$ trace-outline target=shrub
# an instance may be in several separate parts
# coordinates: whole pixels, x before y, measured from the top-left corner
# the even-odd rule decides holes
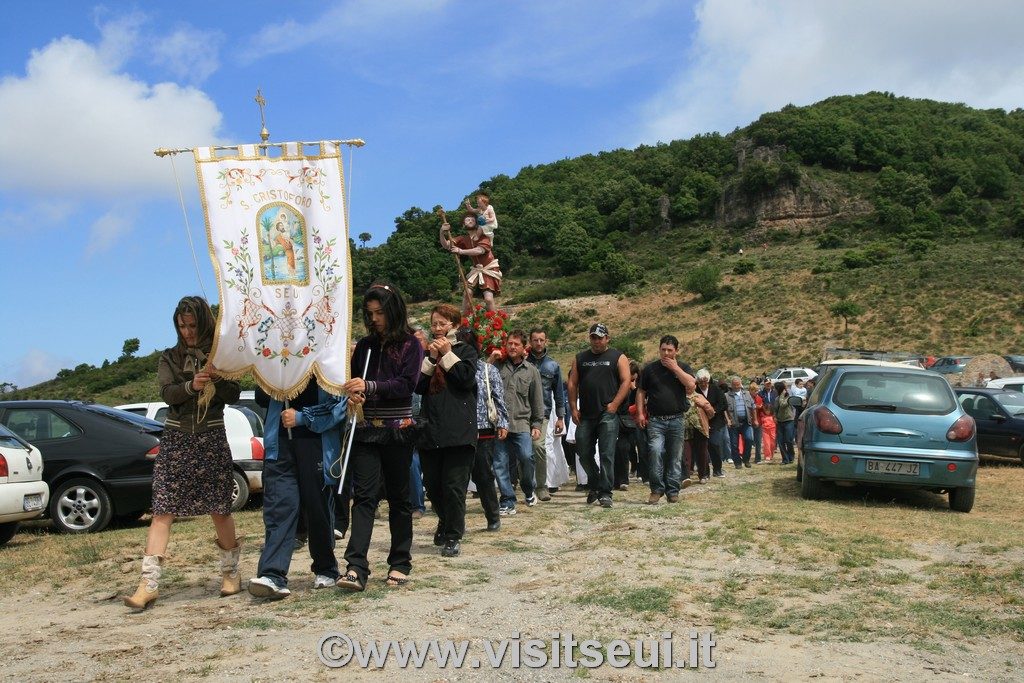
[[[732,272],[737,275],[741,275],[750,273],[756,271],[756,264],[750,259],[743,258],[736,262]]]
[[[721,270],[717,265],[708,263],[700,265],[690,270],[686,278],[685,285],[686,290],[694,294],[698,294],[705,300],[709,300],[718,295],[721,278]]]
[[[824,232],[818,237],[817,242],[818,247],[824,249],[834,249],[843,246],[843,240],[841,236],[834,232]]]

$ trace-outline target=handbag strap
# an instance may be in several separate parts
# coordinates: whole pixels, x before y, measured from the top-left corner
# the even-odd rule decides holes
[[[496,414],[496,409],[494,405],[491,389],[490,376],[488,364],[485,363],[485,382],[487,394],[487,402],[489,410],[489,414]]]

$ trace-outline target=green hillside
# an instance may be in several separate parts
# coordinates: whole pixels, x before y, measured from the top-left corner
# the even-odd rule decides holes
[[[497,176],[480,184],[490,192],[500,220],[495,247],[506,274],[501,303],[523,328],[539,322],[549,328],[556,356],[565,361],[583,344],[588,323],[599,318],[611,324],[614,342],[637,356],[652,355],[661,333],[677,334],[687,360],[723,372],[757,373],[778,365],[813,363],[826,345],[842,345],[933,353],[1021,352],[1024,348],[1024,298],[1020,286],[1024,239],[1024,111],[978,110],[960,105],[873,93],[832,98],[807,107],[786,107],[728,135],[711,134],[633,150],[617,150],[523,168],[515,177]],[[437,300],[455,301],[457,277],[452,258],[437,246],[438,219],[432,211],[412,207],[396,219],[396,231],[379,248],[353,248],[357,294],[375,278],[394,281],[411,297],[416,317]],[[19,399],[32,396],[87,398],[109,403],[155,399],[155,356],[112,364],[125,367],[100,379],[89,367],[64,372],[64,378],[17,392]],[[460,208],[448,212],[454,226]]]

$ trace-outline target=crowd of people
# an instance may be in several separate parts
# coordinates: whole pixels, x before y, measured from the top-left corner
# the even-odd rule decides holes
[[[339,396],[328,393],[313,381],[288,405],[257,391],[257,401],[266,407],[264,490],[264,542],[257,571],[247,589],[256,598],[279,599],[289,595],[288,574],[298,532],[308,541],[314,589],[333,587],[362,592],[371,576],[369,548],[380,501],[386,500],[390,539],[385,586],[398,587],[408,583],[412,569],[413,520],[425,514],[427,500],[437,520],[433,541],[445,558],[459,557],[466,526],[468,489],[480,500],[488,531],[497,532],[521,502],[530,508],[560,492],[575,471],[576,491],[586,492],[586,503],[612,508],[614,494],[639,479],[650,488],[647,504],[678,503],[683,489],[725,476],[725,465],[742,468],[765,462],[793,463],[795,424],[812,382],[743,384],[738,376],[715,383],[706,367],[696,371],[679,356],[679,340],[668,334],[659,339],[658,359],[643,366],[614,347],[608,326],[595,322],[588,329],[589,347],[574,357],[566,374],[548,353],[545,329],[510,330],[501,349],[483,349],[458,308],[444,303],[431,309],[429,330],[411,327],[403,298],[393,285],[377,282],[363,296],[362,315],[367,334],[354,344],[351,360],[352,376]],[[155,602],[171,525],[177,515],[211,514],[216,531],[224,596],[242,591],[238,567],[241,546],[230,512],[230,454],[224,442],[223,407],[238,397],[238,384],[220,377],[208,361],[214,320],[204,300],[187,296],[174,311],[178,342],[161,357],[162,396],[171,408],[154,477],[154,513],[138,588],[124,603],[139,610]],[[353,443],[347,465],[343,465],[343,429],[354,423]],[[344,571],[340,570],[334,546],[345,537]]]

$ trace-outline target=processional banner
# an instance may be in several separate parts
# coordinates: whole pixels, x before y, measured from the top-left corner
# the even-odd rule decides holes
[[[315,155],[305,155],[303,143],[283,143],[280,157],[265,156],[257,145],[241,145],[224,153],[207,146],[194,149],[194,153],[210,253],[216,273],[220,305],[211,362],[223,376],[237,379],[249,372],[266,392],[280,401],[296,397],[313,375],[325,389],[338,394],[348,375],[351,316],[351,270],[341,154],[338,143],[324,141]]]

